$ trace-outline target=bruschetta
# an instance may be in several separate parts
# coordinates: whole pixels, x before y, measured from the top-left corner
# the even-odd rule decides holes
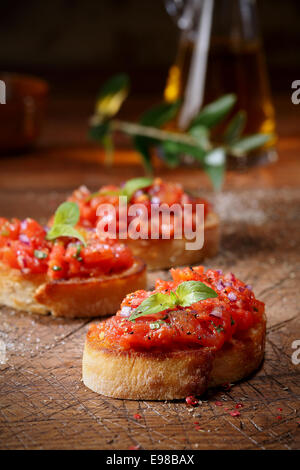
[[[220,236],[220,227],[218,215],[214,212],[209,202],[204,199],[187,194],[180,184],[167,182],[160,179],[137,178],[129,181],[120,186],[111,185],[102,187],[95,193],[91,193],[84,185],[75,191],[68,200],[78,203],[80,210],[80,225],[87,228],[97,228],[105,216],[101,215],[101,207],[110,203],[116,209],[117,219],[117,224],[115,237],[120,239],[130,247],[134,255],[144,260],[150,270],[162,269],[199,263],[204,258],[213,256],[218,252]],[[139,229],[140,234],[138,238],[133,237],[130,229],[134,222],[134,216],[129,214],[134,205],[140,205],[141,209],[145,209],[145,218]],[[126,227],[118,225],[120,195],[127,195],[127,210]],[[170,207],[182,209],[180,215],[171,213],[169,221],[156,213],[154,207],[165,211]],[[200,230],[204,240],[200,248],[187,249],[187,243],[192,243],[198,236],[200,240]],[[199,223],[196,218],[196,207],[201,204],[204,206],[203,217],[203,223]],[[176,238],[175,231],[179,224],[182,226],[182,236]],[[185,228],[190,227],[195,237],[186,236]],[[151,232],[152,227],[157,226],[157,234],[155,238]],[[184,207],[190,207],[191,211],[184,213]],[[166,232],[171,236],[165,236]]]
[[[82,372],[84,384],[93,391],[113,398],[159,400],[181,399],[191,395],[200,395],[210,387],[215,387],[225,383],[241,380],[257,369],[263,359],[266,327],[266,321],[263,303],[256,299],[250,286],[246,285],[230,273],[224,275],[221,271],[211,270],[205,271],[202,266],[191,268],[171,269],[172,281],[157,280],[154,291],[150,292],[143,290],[127,295],[116,315],[103,322],[91,325],[88,331],[83,354]]]
[[[0,304],[34,313],[43,314],[51,313],[55,316],[70,317],[86,317],[113,314],[119,306],[121,301],[126,294],[134,289],[146,288],[146,271],[144,262],[134,258],[129,248],[123,244],[111,240],[101,241],[93,231],[85,232],[86,244],[75,238],[64,236],[51,240],[47,239],[48,228],[42,226],[34,220],[29,218],[22,221],[16,219],[8,220],[0,217]]]

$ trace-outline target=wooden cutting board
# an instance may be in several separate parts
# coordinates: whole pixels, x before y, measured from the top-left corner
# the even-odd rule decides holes
[[[300,274],[299,265],[299,218],[300,190],[296,188],[279,190],[269,189],[259,190],[251,189],[226,191],[214,201],[222,218],[223,237],[219,255],[204,265],[228,269],[253,286],[256,296],[265,302],[268,318],[268,329],[265,360],[261,370],[248,379],[229,388],[209,391],[196,408],[188,407],[185,402],[156,402],[115,400],[100,396],[87,389],[81,381],[81,358],[83,345],[89,321],[56,319],[15,312],[7,308],[1,308],[0,359],[0,447],[4,449],[127,449],[137,446],[142,449],[283,449],[299,448],[300,415],[299,410],[300,385],[299,366],[292,363],[292,341],[300,340],[299,295]],[[34,201],[34,196],[28,192],[22,195],[24,216],[29,207],[39,217],[40,207],[47,208],[47,212],[65,196],[61,193],[54,195],[43,191],[38,194],[38,205]],[[8,215],[16,212],[21,194],[0,193],[1,214]],[[151,288],[156,276],[169,276],[166,272],[150,273],[148,283]],[[231,416],[231,411],[239,411],[241,415]]]
[[[125,401],[105,398],[87,389],[81,381],[81,355],[89,321],[56,319],[15,312],[7,308],[0,308],[0,449],[128,449],[132,447],[145,449],[295,449],[300,447],[299,429],[300,365],[292,363],[293,341],[300,340],[300,255],[299,251],[300,231],[300,206],[299,113],[297,107],[287,103],[280,110],[278,124],[281,135],[279,142],[280,159],[276,164],[239,174],[228,173],[224,192],[213,199],[222,219],[222,240],[219,255],[204,265],[232,271],[243,280],[252,285],[256,296],[267,304],[268,327],[265,360],[261,369],[251,377],[228,389],[213,390],[204,396],[198,407],[190,408],[184,401],[168,402]],[[36,152],[16,158],[0,157],[0,216],[22,218],[29,216],[45,221],[70,191],[81,184],[86,184],[94,190],[108,181],[115,182],[141,175],[141,167],[123,164],[107,170],[98,164],[99,148],[87,146],[84,133],[82,113],[78,113],[78,101],[74,99],[66,105],[62,100],[52,106],[43,138]],[[171,171],[161,168],[161,176],[183,183],[188,189],[201,191],[209,185],[202,172],[187,167]],[[126,153],[118,152],[119,161],[130,161]],[[157,272],[149,275],[149,288],[153,285]],[[239,411],[241,415],[231,416],[230,411]],[[87,102],[86,116],[91,109]],[[158,275],[168,276],[164,271]]]

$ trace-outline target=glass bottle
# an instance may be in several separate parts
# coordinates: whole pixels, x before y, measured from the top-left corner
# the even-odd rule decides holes
[[[275,133],[275,123],[274,110],[270,94],[269,86],[261,40],[259,33],[257,8],[255,0],[165,0],[166,8],[170,15],[174,17],[181,32],[177,56],[174,64],[170,68],[164,93],[165,100],[171,102],[181,98],[182,104],[180,111],[171,126],[174,130],[184,130],[202,106],[214,100],[227,93],[234,93],[238,96],[234,111],[245,110],[247,114],[247,119],[244,134],[261,133]],[[276,160],[277,156],[274,146],[275,138],[258,151],[252,152],[241,164],[249,166],[262,162]],[[237,160],[228,158],[231,164]]]

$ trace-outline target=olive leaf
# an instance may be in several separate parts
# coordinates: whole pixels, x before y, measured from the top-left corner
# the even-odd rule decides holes
[[[250,136],[244,137],[236,141],[232,144],[231,144],[229,148],[231,153],[236,156],[243,156],[248,153],[248,152],[260,147],[270,140],[273,136],[269,134],[255,134]]]
[[[209,137],[209,129],[206,127],[202,125],[195,125],[195,126],[189,129],[188,132],[197,141],[199,145],[205,149],[206,149],[210,146]]]
[[[129,77],[125,74],[119,74],[114,76],[102,86],[102,87],[97,98],[95,109],[95,114],[104,118],[110,118],[118,113],[121,106],[127,97],[129,92]]]
[[[228,94],[223,96],[215,101],[202,108],[202,109],[198,114],[192,121],[190,128],[200,125],[205,127],[210,128],[214,126],[220,122],[229,112],[232,108],[236,102],[236,96],[233,94]]]
[[[165,141],[163,147],[163,149],[167,151],[167,153],[175,155],[183,154],[187,154],[192,156],[198,160],[203,161],[203,159],[206,153],[205,149],[200,146],[195,146],[184,143],[171,141]]]
[[[141,125],[146,126],[151,126],[159,128],[169,121],[174,118],[178,110],[180,105],[180,101],[178,100],[172,103],[161,103],[154,106],[145,112],[144,112],[139,121]],[[143,136],[136,136],[133,140],[134,145],[136,149],[141,155],[143,159],[143,163],[147,173],[152,173],[151,156],[151,152],[150,147],[160,142],[155,139]]]
[[[226,166],[226,157],[224,148],[220,147],[214,149],[210,152],[205,155],[203,166],[204,171],[208,174],[212,183],[214,190],[217,191],[221,189],[223,183]]]
[[[243,111],[238,111],[233,117],[230,121],[224,133],[224,141],[229,144],[232,143],[239,138],[243,131],[245,126],[246,120],[246,113]]]

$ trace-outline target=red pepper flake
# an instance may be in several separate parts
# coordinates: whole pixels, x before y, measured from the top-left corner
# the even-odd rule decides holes
[[[138,420],[142,418],[140,414],[134,414],[134,419]]]
[[[236,409],[239,409],[243,407],[244,405],[241,403],[237,403],[235,406]]]
[[[231,384],[229,383],[224,383],[222,386],[223,389],[227,391],[230,391],[231,387]]]
[[[280,416],[277,416],[278,421],[279,420],[282,420],[282,416],[278,415]]]
[[[220,401],[216,401],[215,404],[217,406],[223,406],[223,403]]]
[[[229,411],[229,408],[227,407],[223,409],[225,410],[223,411]]]
[[[240,416],[241,413],[238,411],[231,411],[230,414],[231,416],[236,417]]]
[[[195,430],[199,431],[203,429],[201,427],[197,425],[196,427],[195,425]]]
[[[196,421],[192,424],[196,425],[199,425],[199,421]]]
[[[139,444],[137,445],[133,445],[128,448],[128,450],[139,450],[140,449],[140,445]]]
[[[199,402],[198,399],[191,395],[191,396],[186,397],[186,399],[185,400],[188,405],[194,406],[198,405]]]
[[[277,411],[282,412],[284,410],[281,408],[277,408]]]

